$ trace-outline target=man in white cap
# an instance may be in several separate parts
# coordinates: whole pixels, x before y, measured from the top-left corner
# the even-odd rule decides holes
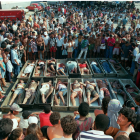
[[[28,119],[28,123],[31,124],[33,123],[38,124],[38,121],[37,117],[33,116],[30,116]]]
[[[10,108],[10,110],[8,114],[3,115],[3,118],[16,119],[18,123],[20,122],[20,118],[15,116],[16,115],[20,114],[18,113],[22,111],[22,107],[21,109],[20,106],[18,104],[14,103],[13,104]]]
[[[45,31],[44,33],[43,40],[44,38],[45,47],[45,51],[44,53],[45,59],[47,55],[49,58],[49,48],[48,43],[50,38],[47,33],[47,31]]]

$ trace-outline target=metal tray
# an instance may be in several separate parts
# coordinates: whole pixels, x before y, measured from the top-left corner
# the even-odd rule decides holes
[[[46,75],[47,73],[48,61],[49,60],[46,60],[45,69],[44,76],[48,78],[56,78],[56,74],[52,76]]]
[[[45,74],[45,69],[43,73],[43,70],[38,70],[40,74],[41,72],[41,74],[36,76],[35,74],[35,70],[37,66],[37,64],[39,60],[37,60],[36,63],[36,65],[35,65],[32,77],[35,78],[44,78],[45,77],[44,72]],[[45,59],[44,62],[46,63]]]
[[[83,59],[77,59],[77,63],[82,63],[86,61],[87,63],[87,67],[89,71],[89,74],[84,73],[83,76],[81,73],[81,77],[84,78],[92,78],[92,73],[88,63],[87,60]],[[79,69],[80,71],[80,68],[78,64]]]
[[[101,109],[101,105],[102,103],[100,97],[98,99],[91,104],[90,105],[90,110]],[[99,89],[97,85],[96,80],[92,78],[88,79],[82,79],[83,83],[85,83],[85,81],[94,82],[96,85],[95,89],[98,94],[99,94]],[[88,102],[87,101],[86,89],[83,95],[84,97],[84,102]],[[92,96],[91,99],[93,98]],[[84,86],[84,88],[85,88],[85,87]]]
[[[113,91],[109,82],[108,79],[107,80],[106,78],[104,79],[105,78],[96,78],[95,80],[97,84],[97,80],[105,80],[105,79],[106,79],[107,83],[108,83],[108,86],[107,87],[110,93],[110,98],[112,99],[116,99],[116,95],[115,97],[114,92],[111,91]],[[100,88],[98,86],[99,91],[100,93]],[[99,95],[100,95],[100,94],[99,93]],[[102,101],[101,100],[101,102],[102,102]]]
[[[128,75],[127,71],[126,71],[118,61],[117,59],[112,58],[112,60],[115,60],[121,68],[122,69],[116,70],[112,64],[110,63],[112,62],[107,61],[112,65],[112,66],[114,70],[117,74],[117,77],[127,77]],[[110,60],[109,58],[108,60]]]
[[[98,58],[98,61],[100,64],[105,73],[106,76],[109,77],[116,77],[117,75],[117,74],[112,65],[108,62],[108,58],[102,58],[107,61],[110,67],[113,72],[114,73],[107,73],[103,67],[100,60],[102,59],[100,58]]]
[[[14,89],[15,89],[20,80],[23,80],[26,84],[25,89],[27,87],[29,80],[28,79],[17,79],[15,83],[12,88],[3,102],[0,108],[1,108],[2,112],[6,112],[6,113],[10,111],[10,107],[9,104],[11,99],[14,92],[11,91]],[[21,94],[18,96],[17,97],[13,103],[17,103],[18,105],[18,99],[20,98]]]
[[[54,93],[54,89],[52,93],[49,97],[48,96],[47,103],[42,103],[42,99],[40,89],[42,87],[41,84],[45,82],[48,82],[50,79],[52,82],[52,86],[54,86],[54,79],[52,78],[41,78],[38,88],[37,93],[35,97],[35,103],[34,101],[35,107],[36,108],[41,108],[41,109],[47,104],[51,104],[52,102],[53,95]]]
[[[78,95],[75,99],[76,101],[76,106],[73,106],[71,100],[71,93],[72,95],[70,88],[69,89],[69,95],[68,93],[69,97],[68,96],[69,100],[69,110],[72,111],[77,111],[80,104],[79,103]],[[77,79],[71,78],[70,81],[70,86],[71,88],[71,84],[76,80],[78,80],[78,82],[82,82],[82,79],[80,78],[75,78]],[[83,87],[82,91],[83,89],[83,95],[86,94],[85,93],[84,94],[85,90]],[[82,95],[82,102],[84,102],[84,95],[83,97]]]
[[[91,70],[92,73],[94,77],[104,77],[105,73],[102,68],[100,64],[98,62],[96,58],[88,58],[87,61]],[[98,65],[98,66],[102,73],[94,73],[94,72],[90,64],[91,64],[92,61],[95,61]]]
[[[113,89],[112,84],[111,83],[116,80],[118,81],[121,86],[122,84],[122,90],[125,92],[127,100],[131,100],[130,97],[130,95],[128,95],[129,93],[128,94],[124,88],[123,84],[122,83],[119,79],[108,79],[108,80],[110,83],[112,90],[112,94],[114,91],[114,96],[115,95],[117,100],[119,100],[122,105],[124,104],[124,100],[123,96],[119,94],[115,94],[114,90]]]
[[[77,73],[70,73],[67,67],[68,73],[70,78],[81,78],[81,73],[79,69],[78,64],[77,65]],[[77,62],[76,59],[72,58],[67,58],[67,63],[69,61],[73,61]]]
[[[60,106],[55,106],[55,99],[53,95],[52,108],[52,110],[59,111],[67,111],[68,109],[68,105],[69,99],[68,101],[69,87],[69,79],[65,78],[57,78],[55,84],[55,89],[58,81],[59,80],[61,80],[63,82],[68,82],[67,89],[67,93],[64,97],[64,101],[65,99],[66,106],[63,106],[62,100],[60,98]],[[54,95],[59,91],[54,90]]]
[[[27,61],[22,68],[17,78],[20,79],[18,78],[26,79],[30,78],[32,74],[33,70],[34,72],[34,67],[33,69],[31,73],[30,73],[28,77],[24,77],[20,76],[24,73],[25,68],[27,67],[28,63],[29,63],[33,62],[31,60],[27,60]],[[36,61],[34,66],[35,68],[36,63]]]
[[[57,59],[56,64],[57,62],[56,66],[56,70],[58,70],[59,66],[61,63],[65,64],[65,67],[66,65],[67,60],[65,59]],[[69,74],[68,76],[68,72],[67,67],[66,68],[66,75],[58,75],[56,72],[56,76],[59,78],[68,78]]]
[[[135,87],[138,91],[138,95],[140,92],[139,88],[134,84],[134,82],[130,79],[120,79],[120,81],[124,87],[125,91],[126,90],[125,85],[129,84],[130,85],[133,87]],[[126,91],[126,92],[128,95],[129,97],[130,95],[130,98],[133,102],[135,105],[136,106],[137,106],[135,102],[133,96],[132,98],[131,94]]]
[[[25,89],[24,91],[21,95],[18,101],[18,104],[23,108],[28,108],[26,109],[33,108],[35,100],[35,96],[33,101],[30,105],[30,102],[29,104],[31,97],[27,100],[26,104],[23,104],[23,103],[26,93]],[[27,84],[26,88],[28,88],[30,83],[31,83],[32,80],[35,80],[36,82],[40,82],[41,78],[33,78],[29,79],[29,80]],[[37,91],[39,86],[38,85],[36,89],[35,95],[36,97]]]

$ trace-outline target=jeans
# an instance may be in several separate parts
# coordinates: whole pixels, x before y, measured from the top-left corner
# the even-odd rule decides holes
[[[100,69],[95,65],[97,64],[91,66],[94,72],[97,73],[101,73]]]
[[[56,56],[57,59],[62,59],[62,49],[61,51],[62,45],[61,47],[57,47]]]
[[[85,52],[84,57],[84,59],[86,59],[87,51],[87,49],[81,49],[81,51],[78,57],[78,59],[80,59],[83,53],[84,52]]]
[[[11,82],[11,73],[7,71],[6,72],[6,80],[7,82]]]
[[[76,60],[78,52],[78,51],[77,47],[75,50],[74,48],[74,57]]]
[[[18,65],[13,63],[14,71],[14,75],[17,76],[18,76],[18,75],[20,72],[20,64],[18,67]]]
[[[113,50],[114,47],[113,46],[109,46],[109,50],[107,47],[106,52],[106,58],[112,58]]]
[[[108,73],[112,72],[111,71],[109,64],[107,62],[103,62],[102,65],[106,72]]]
[[[134,74],[135,65],[135,61],[132,61],[130,72],[132,74]]]

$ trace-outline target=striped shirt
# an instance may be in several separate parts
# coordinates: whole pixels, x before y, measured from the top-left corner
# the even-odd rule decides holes
[[[78,140],[113,140],[113,137],[108,135],[105,135],[103,131],[93,130],[88,130],[90,131],[83,132],[82,131],[77,139]]]

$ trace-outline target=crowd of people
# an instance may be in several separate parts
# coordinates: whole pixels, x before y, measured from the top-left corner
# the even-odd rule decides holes
[[[130,100],[125,101],[124,105],[122,106],[119,100],[115,99],[110,99],[110,97],[104,97],[102,101],[102,110],[96,109],[94,112],[95,116],[95,120],[93,120],[94,116],[91,116],[89,110],[89,104],[83,101],[79,106],[77,111],[74,111],[74,115],[69,115],[62,117],[59,112],[51,112],[51,106],[48,104],[44,106],[43,112],[39,112],[23,111],[22,116],[18,117],[16,116],[23,110],[18,105],[14,103],[10,108],[10,113],[3,115],[3,117],[0,121],[0,139],[3,140],[89,140],[93,139],[100,140],[139,140],[140,134],[140,95],[135,96],[135,101],[138,106],[138,108],[135,107],[134,103]]]
[[[67,4],[60,4],[46,7],[42,13],[35,13],[27,18],[21,19],[12,20],[5,18],[2,21],[0,18],[0,80],[1,84],[0,89],[0,100],[2,103],[4,96],[4,91],[3,87],[7,86],[6,82],[12,82],[12,77],[17,77],[23,64],[28,60],[47,59],[51,58],[56,59],[76,58],[80,59],[84,52],[84,59],[100,57],[105,58],[117,58],[126,70],[130,71],[137,86],[140,87],[140,14],[139,9],[132,7],[112,7],[99,7],[83,6],[74,5],[70,2]],[[135,101],[139,108],[136,108],[132,101],[126,100],[122,108],[122,106],[118,100],[112,100],[108,97],[104,97],[102,100],[102,110],[95,110],[95,120],[90,116],[89,109],[90,99],[87,104],[86,102],[81,103],[77,111],[74,112],[74,116],[68,115],[62,118],[61,117],[60,113],[51,111],[51,107],[48,105],[45,106],[43,112],[37,112],[23,111],[21,117],[16,116],[23,110],[17,104],[13,103],[10,104],[10,112],[4,116],[0,121],[0,139],[3,140],[51,140],[70,140],[74,139],[81,140],[89,139],[118,140],[138,140],[140,136],[140,121],[139,117],[140,113],[140,96],[136,95]],[[98,71],[100,71],[95,65],[96,62],[92,62],[93,67]],[[38,73],[38,69],[36,69],[36,73]],[[73,97],[73,105],[74,103],[74,95]]]

